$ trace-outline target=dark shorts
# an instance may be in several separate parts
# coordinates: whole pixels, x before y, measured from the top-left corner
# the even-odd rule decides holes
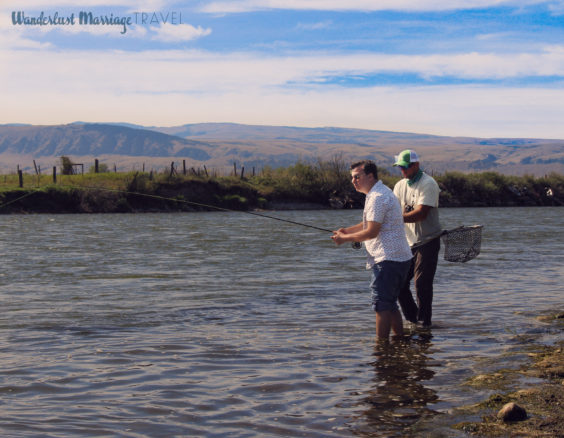
[[[398,310],[397,298],[408,274],[411,264],[411,260],[403,262],[387,261],[376,263],[372,268],[372,279],[370,285],[372,305],[373,310],[377,312],[380,311]]]

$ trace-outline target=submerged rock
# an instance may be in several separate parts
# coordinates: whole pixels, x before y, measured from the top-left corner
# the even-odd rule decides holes
[[[497,417],[505,422],[520,421],[527,419],[527,414],[525,409],[514,403],[511,402],[504,405],[500,411],[498,412]]]

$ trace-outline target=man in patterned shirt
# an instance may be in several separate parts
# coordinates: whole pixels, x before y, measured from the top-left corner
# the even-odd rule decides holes
[[[335,231],[332,238],[337,245],[347,242],[364,242],[367,253],[367,263],[366,267],[372,271],[372,280],[370,286],[372,294],[372,304],[376,317],[376,331],[378,339],[388,339],[391,330],[397,335],[403,335],[403,324],[402,317],[397,304],[398,295],[408,273],[411,263],[412,254],[405,235],[402,214],[399,202],[391,190],[382,183],[378,178],[376,165],[371,161],[367,160],[355,163],[351,167],[352,182],[356,190],[366,195],[365,205],[363,215],[363,221],[355,225]]]

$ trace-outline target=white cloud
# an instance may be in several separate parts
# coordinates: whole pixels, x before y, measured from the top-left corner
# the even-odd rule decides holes
[[[540,53],[526,53],[514,55],[481,54],[475,53],[444,55],[412,55],[350,54],[334,55],[330,54],[298,55],[292,57],[256,55],[248,53],[216,54],[198,51],[147,51],[141,52],[89,51],[87,57],[81,50],[68,50],[64,52],[45,50],[38,51],[28,50],[19,52],[6,49],[0,52],[3,67],[0,71],[0,84],[15,77],[29,88],[39,87],[43,81],[55,88],[67,89],[72,86],[78,91],[104,84],[105,89],[112,89],[116,92],[153,93],[226,93],[243,89],[256,89],[287,88],[288,84],[301,84],[304,88],[310,83],[318,83],[320,88],[328,76],[340,77],[366,75],[382,73],[411,73],[426,77],[453,77],[465,79],[497,79],[537,76],[564,76],[564,46],[550,46]],[[25,75],[25,71],[33,71],[40,65],[42,69],[42,79],[38,81],[33,75]],[[96,59],[104,60],[97,69]]]
[[[546,47],[543,52],[535,53],[507,54],[468,53],[443,55],[378,55],[356,56],[351,57],[355,62],[349,63],[359,73],[364,74],[372,72],[406,72],[415,73],[427,78],[448,76],[465,79],[499,79],[529,76],[564,76],[564,52],[561,46]]]
[[[487,87],[448,87],[405,89],[390,87],[377,87],[360,90],[335,89],[310,91],[306,93],[291,92],[246,90],[214,95],[182,94],[178,93],[150,95],[130,93],[116,94],[102,87],[97,91],[91,89],[79,94],[58,95],[48,88],[36,93],[32,101],[20,99],[0,109],[0,117],[3,121],[42,124],[65,123],[80,120],[93,122],[108,121],[123,121],[149,125],[172,126],[186,123],[207,122],[232,122],[264,125],[317,126],[333,126],[459,136],[564,138],[564,130],[560,122],[564,114],[561,103],[564,99],[564,90],[520,89],[495,89]]]
[[[50,48],[53,46],[49,43],[44,43],[37,41],[37,38],[33,38],[33,34],[37,35],[40,32],[29,33],[27,29],[14,27],[5,22],[0,22],[0,49],[8,50],[9,49],[31,49]]]
[[[0,17],[0,91],[0,122],[47,123],[65,123],[75,121],[124,121],[149,125],[173,125],[182,123],[224,121],[247,123],[306,126],[342,126],[454,135],[564,138],[564,87],[557,85],[551,88],[477,86],[377,86],[354,89],[331,84],[330,78],[361,77],[380,74],[413,74],[426,78],[456,78],[482,81],[547,76],[564,78],[564,46],[546,46],[540,51],[521,48],[522,53],[466,53],[417,55],[370,53],[305,53],[288,56],[247,53],[228,53],[216,54],[194,50],[176,51],[59,50],[44,42],[46,32],[92,32],[124,38],[114,26],[15,26],[11,25],[11,9]],[[460,1],[354,0],[236,0],[231,2],[211,2],[204,8],[209,12],[229,12],[261,9],[374,10],[378,9],[435,10],[505,5],[524,6],[539,1],[469,0]],[[130,26],[126,38],[152,38],[168,42],[193,40],[210,34],[211,29],[182,24],[154,26],[150,24]],[[175,4],[162,0],[135,1],[87,0],[81,3],[80,9],[116,5],[134,11],[157,11]],[[16,10],[34,7],[54,11],[63,6],[77,9],[74,0],[30,0],[12,5]],[[298,24],[303,29],[323,29],[332,24],[328,21]],[[495,32],[478,38],[497,38]]]
[[[518,7],[539,4],[546,4],[555,11],[562,11],[564,3],[560,0],[453,0],[448,2],[443,0],[299,0],[226,0],[222,1],[206,0],[184,4],[175,0],[81,0],[77,6],[76,0],[24,0],[20,1],[12,0],[10,5],[4,0],[0,6],[0,10],[29,10],[36,9],[53,10],[58,8],[69,7],[76,9],[102,7],[127,8],[131,11],[157,11],[172,8],[182,7],[184,9],[194,7],[194,3],[201,4],[200,9],[207,12],[219,13],[240,12],[269,9],[316,10],[356,10],[363,11],[386,10],[399,10],[422,11],[469,9],[493,7],[508,5]]]
[[[190,41],[211,34],[211,29],[205,29],[200,26],[196,27],[188,24],[179,24],[175,25],[168,23],[164,23],[157,27],[152,27],[150,28],[155,34],[152,39],[165,42]]]
[[[52,48],[52,43],[42,43],[37,41],[33,39],[27,38],[20,33],[15,32],[8,35],[6,35],[0,38],[0,49],[10,48],[21,49],[45,49]]]
[[[403,11],[431,11],[454,10],[483,8],[507,5],[519,7],[547,2],[543,0],[455,0],[451,1],[437,0],[351,0],[344,1],[340,0],[235,0],[233,1],[213,1],[203,6],[202,11],[215,14],[230,13],[239,13],[259,10],[276,9],[342,11],[349,11],[353,10],[362,11],[396,10]]]
[[[538,54],[525,53],[517,56],[469,54],[420,56],[356,54],[280,57],[244,53],[220,55],[199,51],[155,51],[133,52],[111,51],[49,50],[28,49],[24,51],[0,50],[0,92],[3,102],[0,112],[0,123],[65,123],[77,120],[92,121],[125,121],[150,125],[171,125],[193,122],[228,121],[246,123],[306,126],[342,126],[455,135],[494,136],[564,137],[564,127],[561,122],[564,117],[564,89],[520,88],[497,88],[489,86],[382,87],[378,86],[355,89],[323,84],[322,79],[328,75],[356,75],[374,72],[414,72],[423,76],[452,75],[459,77],[496,78],[536,75],[564,75],[564,46],[553,46]],[[287,84],[305,84],[292,87]]]
[[[10,5],[5,3],[0,6],[0,10],[55,10],[58,8],[70,8],[83,10],[87,8],[103,7],[122,8],[128,8],[135,10],[157,11],[167,7],[167,5],[177,3],[170,0],[80,0],[79,4],[74,0],[29,0],[17,1],[13,0]]]

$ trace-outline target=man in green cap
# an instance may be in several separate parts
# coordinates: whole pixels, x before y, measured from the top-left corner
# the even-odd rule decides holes
[[[398,300],[406,320],[421,324],[425,327],[430,327],[432,318],[433,283],[437,265],[442,231],[439,220],[438,206],[440,190],[435,180],[420,169],[418,154],[412,150],[403,150],[395,159],[394,166],[400,167],[403,177],[394,187],[394,193],[399,200],[402,208],[405,232],[414,257],[413,256],[410,272],[400,292]],[[416,304],[411,293],[410,284],[413,278],[417,300]]]

